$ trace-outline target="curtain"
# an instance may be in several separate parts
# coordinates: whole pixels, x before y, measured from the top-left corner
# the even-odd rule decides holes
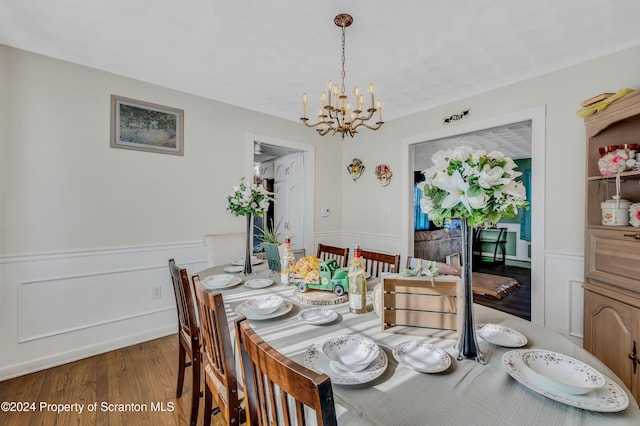
[[[420,206],[420,199],[422,198],[423,192],[418,187],[416,183],[414,186],[414,216],[415,224],[414,229],[415,231],[426,230],[430,230],[430,222],[427,214],[422,212]]]

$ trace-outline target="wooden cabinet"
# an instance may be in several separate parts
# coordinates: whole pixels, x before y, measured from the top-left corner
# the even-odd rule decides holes
[[[600,158],[599,147],[640,142],[640,91],[636,91],[611,104],[608,108],[585,118],[587,133],[586,158],[585,241],[584,347],[595,355],[617,374],[632,392],[636,400],[640,401],[640,366],[639,362],[640,340],[640,229],[629,226],[602,226],[601,203],[616,195],[616,177],[602,177],[597,164]],[[620,174],[620,196],[632,202],[640,202],[640,171],[627,171]]]

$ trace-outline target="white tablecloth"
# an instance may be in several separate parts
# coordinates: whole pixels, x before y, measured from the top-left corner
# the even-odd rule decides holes
[[[270,278],[276,281],[272,286],[262,289],[251,289],[241,285],[220,291],[228,307],[227,313],[230,322],[237,318],[234,308],[249,297],[276,292],[294,303],[292,311],[281,317],[268,320],[250,320],[251,323],[264,339],[281,352],[302,364],[304,352],[314,343],[326,337],[347,334],[358,334],[374,340],[387,355],[390,364],[384,374],[372,382],[351,386],[333,384],[336,408],[341,425],[601,425],[640,425],[640,411],[631,394],[617,377],[595,357],[560,334],[516,317],[479,305],[475,306],[476,323],[493,323],[510,327],[523,333],[529,340],[527,347],[556,351],[583,361],[610,377],[626,391],[629,398],[629,407],[622,412],[608,413],[588,411],[557,402],[537,393],[514,380],[502,366],[502,355],[510,349],[497,346],[479,339],[479,346],[487,361],[485,366],[471,360],[456,361],[455,332],[443,332],[442,336],[425,338],[382,331],[381,320],[374,312],[358,315],[349,313],[347,304],[328,306],[339,314],[337,320],[327,325],[316,326],[303,323],[296,318],[299,311],[307,307],[293,296],[294,287],[279,284],[278,276],[269,272],[263,264],[253,268],[257,275],[248,278]],[[443,349],[451,355],[452,366],[444,372],[435,374],[423,374],[399,364],[393,357],[392,350],[395,345],[411,339],[424,340]],[[222,266],[205,270],[199,273],[201,280],[210,274],[222,272]]]

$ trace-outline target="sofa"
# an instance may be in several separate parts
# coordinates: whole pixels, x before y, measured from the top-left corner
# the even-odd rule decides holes
[[[440,230],[420,231],[414,232],[414,253],[413,257],[441,262],[446,262],[446,256],[456,253],[461,253],[462,249],[461,233],[461,229],[438,229]]]

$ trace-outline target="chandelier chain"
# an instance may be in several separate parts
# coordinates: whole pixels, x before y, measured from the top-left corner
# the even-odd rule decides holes
[[[342,28],[342,55],[341,62],[342,60],[341,77],[341,92],[342,94],[346,93],[345,82],[345,57],[346,59],[345,52],[345,36],[346,28],[343,23]]]
[[[346,135],[353,137],[357,133],[360,126],[374,131],[379,129],[383,123],[381,113],[381,101],[375,99],[373,83],[369,83],[369,107],[365,108],[365,95],[355,86],[353,102],[350,101],[346,91],[345,81],[346,75],[345,67],[346,59],[346,28],[352,24],[353,18],[347,14],[338,14],[334,20],[335,25],[341,28],[342,35],[341,76],[340,86],[329,79],[327,89],[321,93],[321,106],[317,115],[317,122],[311,124],[307,115],[308,97],[305,92],[302,97],[303,113],[301,120],[305,126],[315,129],[321,135],[340,133],[343,139]],[[372,119],[377,112],[377,120]]]

